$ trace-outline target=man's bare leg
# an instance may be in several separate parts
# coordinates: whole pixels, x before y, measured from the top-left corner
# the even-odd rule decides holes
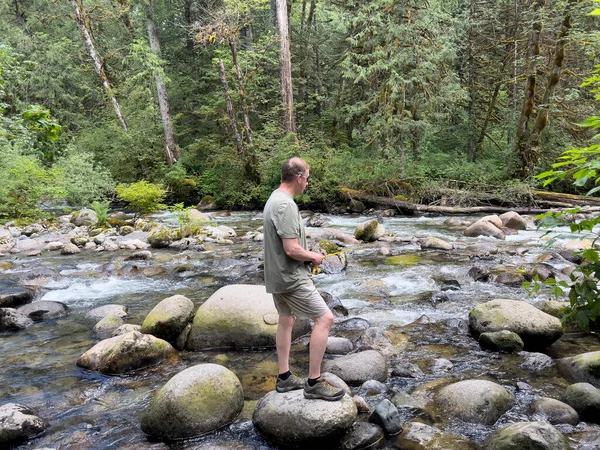
[[[278,362],[278,366],[279,374],[283,374],[289,371],[289,358],[291,346],[292,335],[292,331],[296,318],[293,314],[292,316],[280,316],[276,333],[276,343]]]
[[[327,344],[329,333],[334,322],[334,317],[331,311],[328,312],[319,317],[314,319],[314,326],[311,335],[310,342],[309,371],[308,378],[315,379],[321,375],[321,365]]]

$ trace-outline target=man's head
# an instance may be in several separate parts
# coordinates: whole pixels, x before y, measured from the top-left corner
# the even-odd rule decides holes
[[[310,174],[310,167],[306,161],[298,157],[292,157],[283,164],[281,172],[281,182],[287,186],[293,191],[295,195],[302,193],[308,185],[308,181]]]

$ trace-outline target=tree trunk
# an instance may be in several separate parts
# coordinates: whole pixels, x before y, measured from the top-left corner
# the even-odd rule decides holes
[[[282,103],[284,114],[284,130],[288,133],[296,133],[296,128],[295,113],[294,109],[292,83],[290,44],[288,26],[287,4],[286,0],[276,0],[278,25],[280,42],[280,67],[281,81]]]
[[[180,159],[180,150],[175,137],[170,111],[169,99],[164,74],[158,70],[154,70],[154,74],[156,85],[160,112],[165,138],[165,155],[167,164],[170,166]],[[154,54],[160,59],[161,53],[159,37],[153,17],[153,13],[154,1],[151,1],[146,7],[146,13],[148,36],[151,48]]]
[[[514,151],[520,162],[520,166],[517,170],[517,176],[521,179],[527,178],[532,172],[537,162],[538,156],[532,149],[531,144],[531,132],[529,129],[529,120],[534,110],[535,94],[537,78],[537,59],[540,53],[540,34],[542,29],[541,10],[544,6],[547,0],[535,0],[534,3],[532,28],[530,33],[528,55],[527,79],[523,103],[517,129]]]
[[[220,58],[218,61],[219,74],[224,93],[226,105],[226,111],[230,121],[230,124],[239,157],[245,166],[246,164],[246,154],[243,141],[237,125],[236,115],[231,97],[229,91],[230,91],[228,83],[225,75],[225,71],[223,62]]]
[[[237,54],[237,48],[235,42],[231,41],[229,42],[232,55],[232,59],[235,70],[238,83],[238,91],[240,98],[241,103],[244,122],[244,129],[245,135],[249,145],[252,146],[253,142],[252,135],[252,131],[250,126],[249,111],[246,100],[246,94],[245,85],[241,71],[238,63]]]
[[[123,116],[118,102],[114,94],[107,77],[100,59],[96,51],[92,37],[90,24],[84,15],[77,0],[71,0],[71,2],[75,12],[75,19],[78,26],[83,35],[86,47],[93,62],[94,67],[113,106],[119,122],[124,130],[128,130],[127,125]]]
[[[469,100],[467,112],[470,124],[467,139],[467,155],[468,161],[473,162],[475,161],[475,157],[476,143],[474,138],[475,119],[475,102],[477,93],[475,87],[475,60],[473,48],[474,44],[474,37],[473,22],[475,19],[475,6],[476,0],[471,0],[469,12],[470,16],[470,21],[467,38],[468,42],[467,47],[467,52],[468,74],[467,81],[469,93]]]

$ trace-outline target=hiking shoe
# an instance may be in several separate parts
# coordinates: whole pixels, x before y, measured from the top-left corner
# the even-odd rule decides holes
[[[299,389],[302,389],[304,386],[304,381],[302,378],[298,377],[292,374],[285,380],[280,379],[282,378],[277,377],[276,386],[276,391],[281,393]]]
[[[333,386],[323,379],[320,378],[314,386],[310,386],[307,381],[304,385],[304,397],[308,399],[320,399],[330,401],[336,401],[341,399],[345,394],[344,390]]]

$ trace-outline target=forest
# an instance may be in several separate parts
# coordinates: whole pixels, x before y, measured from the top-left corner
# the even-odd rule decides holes
[[[311,186],[299,203],[314,208],[333,208],[339,200],[341,187],[423,203],[436,203],[448,192],[472,192],[458,200],[467,203],[486,193],[514,201],[543,185],[537,174],[555,174],[557,157],[573,148],[599,149],[593,140],[598,126],[600,47],[597,1],[588,0],[257,0],[0,0],[0,220],[37,217],[41,202],[61,199],[74,207],[116,198],[116,189],[142,180],[162,186],[167,192],[166,202],[193,205],[203,201],[225,208],[260,208],[278,182],[281,163],[291,155],[302,155],[311,165]],[[574,180],[564,171],[548,189],[583,194],[586,182],[596,178],[594,152],[569,158],[564,164],[588,165],[587,172]]]

